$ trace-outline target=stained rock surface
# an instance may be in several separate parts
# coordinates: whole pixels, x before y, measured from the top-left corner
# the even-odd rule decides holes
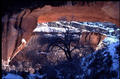
[[[70,79],[71,77],[76,79],[80,78],[81,79],[85,78],[86,79],[91,78],[89,79],[94,79],[99,78],[97,79],[106,78],[111,79],[113,78],[118,79],[119,77],[119,45],[120,45],[119,41],[120,35],[119,36],[120,29],[115,27],[115,24],[110,23],[92,22],[82,22],[72,21],[71,23],[67,21],[58,21],[54,22],[47,22],[49,23],[38,24],[36,28],[34,29],[33,34],[29,42],[25,48],[23,49],[25,50],[20,51],[12,61],[12,65],[13,63],[15,66],[15,62],[21,61],[23,62],[26,61],[26,64],[22,63],[20,64],[24,67],[34,67],[35,69],[35,65],[39,63],[41,68],[44,70],[41,72],[45,74],[33,73],[34,71],[31,70],[29,75],[27,76],[30,77],[34,77],[43,76],[43,75],[48,78],[56,78],[60,79],[64,78],[66,79]],[[93,34],[93,37],[96,38],[100,37],[101,35],[105,35],[106,37],[102,41],[103,47],[100,43],[100,49],[96,50],[98,51],[91,52],[89,51],[91,50],[86,47],[80,49],[80,51],[76,50],[73,53],[72,51],[72,55],[74,53],[76,54],[72,56],[73,60],[73,61],[70,62],[66,60],[65,54],[59,49],[55,48],[53,52],[47,52],[46,50],[48,46],[49,43],[54,41],[54,39],[60,37],[64,37],[64,35],[60,34],[52,33],[51,35],[50,33],[55,31],[56,32],[63,32],[57,28],[59,28],[64,27],[72,28],[73,29],[69,32],[80,32],[81,35],[85,33],[89,33],[90,32],[90,36],[89,34],[86,36],[86,39]],[[93,40],[97,41],[98,39],[88,38],[91,40],[85,40],[85,43],[88,42],[93,39]],[[97,34],[94,32],[99,32],[98,35],[99,35],[100,32],[100,36],[94,35],[95,34]],[[78,38],[80,36],[78,35],[79,36],[74,36],[74,38]],[[86,49],[85,52],[82,49]],[[43,25],[45,29],[43,29]],[[53,24],[52,25],[52,26],[49,25]],[[83,54],[87,53],[86,54],[86,55]],[[54,25],[54,29],[53,27]]]
[[[10,14],[10,13],[5,14],[2,18],[2,28],[3,26],[2,35],[2,59],[6,61],[9,61],[11,57],[15,52],[20,45],[21,43],[22,38],[24,38],[26,42],[28,42],[31,36],[34,29],[36,28],[37,24],[38,23],[45,22],[49,22],[64,19],[64,18],[70,21],[72,20],[77,21],[96,21],[107,22],[111,22],[115,24],[119,25],[119,18],[114,17],[114,16],[118,16],[119,17],[118,13],[120,12],[118,11],[119,10],[115,11],[112,10],[118,9],[119,2],[113,3],[115,2],[106,3],[108,2],[96,2],[96,4],[89,4],[92,6],[86,6],[88,5],[82,6],[78,4],[73,6],[69,5],[59,7],[55,7],[48,5],[47,5],[42,8],[37,8],[31,11],[31,10],[26,8],[19,12]],[[108,6],[110,7],[110,9],[106,8],[103,7]],[[116,7],[114,4],[118,5]],[[111,14],[109,14],[105,13],[107,12]],[[112,4],[110,5],[107,4]]]
[[[41,23],[37,25],[37,27],[33,30],[33,34],[30,39],[28,43],[24,49],[14,58],[14,60],[25,61],[30,61],[35,63],[36,62],[43,63],[42,61],[44,61],[44,65],[46,61],[46,64],[51,57],[53,61],[56,62],[58,60],[65,59],[66,57],[63,51],[59,51],[53,52],[54,56],[53,54],[48,52],[49,45],[53,42],[58,38],[59,40],[59,37],[64,37],[64,34],[60,34],[63,33],[65,31],[66,31],[64,27],[66,27],[70,28],[70,32],[77,33],[78,33],[78,35],[71,37],[76,39],[76,42],[78,38],[79,42],[78,46],[79,46],[83,45],[84,47],[89,46],[88,48],[92,48],[93,49],[81,48],[80,47],[81,52],[78,50],[73,51],[75,52],[79,52],[79,55],[82,56],[88,53],[88,54],[94,51],[90,51],[93,50],[95,51],[103,48],[105,43],[103,43],[104,39],[109,38],[110,36],[111,40],[118,40],[118,39],[120,36],[119,34],[120,30],[115,24],[110,23],[92,22],[84,22],[70,21],[72,22],[64,21],[57,21],[55,22]],[[74,42],[73,45],[74,47]],[[85,49],[87,50],[82,50]],[[56,53],[59,52],[61,53]],[[74,52],[73,54],[75,54]],[[57,57],[58,55],[58,59]],[[59,29],[60,28],[62,29]]]

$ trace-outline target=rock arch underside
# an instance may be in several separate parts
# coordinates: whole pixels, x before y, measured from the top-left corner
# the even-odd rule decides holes
[[[33,39],[38,38],[38,36],[34,36],[33,34],[33,30],[37,27],[37,25],[42,23],[53,22],[66,19],[68,21],[85,22],[109,22],[113,24],[114,25],[115,23],[115,27],[120,28],[120,9],[119,11],[120,2],[116,1],[117,2],[107,1],[96,1],[96,3],[90,3],[89,6],[86,4],[83,6],[79,5],[81,4],[79,3],[75,5],[71,5],[71,3],[69,3],[63,6],[57,6],[57,7],[49,5],[46,5],[41,8],[42,7],[38,7],[32,10],[32,12],[29,8],[25,8],[20,11],[20,12],[9,14],[10,13],[5,14],[2,18],[2,60],[7,62],[6,63],[10,62],[8,61],[15,58],[14,57],[19,60],[21,60],[25,57],[27,57],[23,54],[28,50],[30,50],[30,48],[26,50],[25,50],[26,45]],[[41,50],[43,50],[45,49],[41,47]],[[21,57],[22,55],[23,57],[23,58]],[[20,53],[22,54],[17,54]]]

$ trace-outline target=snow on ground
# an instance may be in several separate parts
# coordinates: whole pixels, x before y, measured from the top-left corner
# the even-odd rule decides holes
[[[82,68],[84,72],[85,72],[89,75],[91,72],[92,70],[93,69],[88,67],[94,62],[96,62],[96,59],[102,60],[100,59],[105,58],[100,62],[103,64],[99,69],[98,67],[97,72],[103,71],[101,70],[107,71],[107,68],[104,67],[107,62],[105,61],[110,61],[109,54],[112,58],[111,57],[112,62],[112,66],[110,68],[110,72],[115,71],[113,72],[117,72],[117,77],[116,78],[112,78],[112,79],[116,79],[117,78],[118,79],[119,77],[119,57],[118,53],[115,52],[117,51],[116,48],[118,46],[120,46],[120,42],[118,37],[116,36],[111,36],[113,35],[106,37],[103,41],[103,42],[105,45],[105,50],[104,50],[100,52],[97,51],[92,54],[90,54],[86,57],[82,58],[81,65]],[[98,55],[98,53],[100,57],[95,56]],[[83,76],[85,76],[84,73]],[[107,52],[106,54],[104,53]],[[95,64],[98,65],[100,64]],[[98,60],[97,62],[99,62]]]
[[[119,46],[120,45],[119,41],[120,42],[118,38],[114,36],[109,37],[105,38],[106,39],[102,42],[105,42],[108,46],[107,45],[108,49],[105,51],[110,52],[110,54],[112,57],[113,65],[112,63],[112,68],[110,69],[115,70],[119,69],[119,59],[118,61],[119,56],[120,55],[116,54],[116,46]]]
[[[67,31],[63,28],[51,27],[45,27],[47,26],[43,27],[45,26],[42,26],[35,28],[33,32],[49,32],[47,33],[52,32],[65,32]]]
[[[90,74],[94,73],[94,76],[97,72],[98,74],[103,71],[105,72],[105,73],[109,71],[108,76],[109,74],[109,76],[117,73],[117,75],[113,77],[112,75],[111,78],[108,79],[119,79],[119,68],[120,70],[119,65],[119,56],[116,52],[116,46],[120,45],[120,44],[117,40],[117,42],[112,43],[108,45],[106,49],[100,52],[95,52],[92,54],[90,54],[86,57],[82,58],[80,65],[84,73],[80,75],[80,78],[83,79],[85,76],[86,75],[90,76],[89,75],[93,76]],[[111,60],[112,60],[112,67],[111,65],[109,69],[109,65],[108,65]],[[111,73],[111,72],[116,72],[112,74]],[[106,75],[103,76],[106,77]],[[110,57],[111,55],[111,59]],[[92,64],[92,68],[91,66]],[[100,63],[97,63],[98,62]],[[97,64],[94,64],[95,63]],[[93,71],[94,70],[96,71]]]
[[[110,52],[110,54],[112,57],[113,64],[112,65],[111,70],[119,70],[119,56],[116,52],[116,46],[119,46],[120,44],[120,42],[118,38],[114,36],[112,37],[113,36],[105,38],[103,42],[105,42],[107,44],[107,48],[109,49],[105,50],[106,52]]]
[[[49,23],[42,23],[37,25],[37,27],[32,31],[35,32],[66,32],[67,28],[70,28],[68,29],[72,31],[70,32],[79,32],[78,28],[73,27],[69,25],[65,25],[59,22],[55,22],[61,26],[62,27],[55,27],[46,25]]]
[[[120,55],[116,54],[116,48],[115,47],[119,45],[119,43],[115,43],[113,44],[112,44],[108,46],[108,50],[106,51],[110,52],[111,57],[112,55],[112,60],[113,62],[111,70],[119,70],[119,59],[118,61],[119,56]]]
[[[119,39],[117,37],[113,36],[109,37],[111,36],[107,37],[102,41],[106,44],[109,45],[113,43],[119,42]]]
[[[20,76],[15,74],[9,73],[7,73],[9,74],[4,77],[1,78],[3,79],[24,79]]]
[[[109,22],[81,22],[73,21],[69,22],[65,21],[52,21],[54,22],[40,23],[41,24],[38,23],[37,27],[32,31],[35,32],[66,32],[66,28],[70,28],[68,29],[72,32],[78,32],[89,31],[98,32],[102,34],[104,34],[108,36],[115,36],[120,37],[120,35],[117,34],[120,33],[120,28],[117,28],[116,25]]]

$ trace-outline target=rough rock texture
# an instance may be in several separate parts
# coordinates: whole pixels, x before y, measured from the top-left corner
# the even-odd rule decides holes
[[[114,2],[114,5],[113,2],[109,2],[105,4],[104,5],[102,9],[105,13],[112,17],[112,18],[120,20],[120,14],[119,16],[120,12],[119,9],[120,11],[120,7],[118,6],[120,6],[120,2]]]
[[[36,27],[37,23],[54,21],[62,19],[65,17],[67,18],[67,20],[85,21],[92,21],[111,22],[115,24],[120,25],[119,22],[119,18],[113,17],[115,16],[119,17],[118,12],[119,14],[119,10],[115,11],[113,10],[118,9],[118,6],[114,6],[114,5],[114,4],[119,5],[119,2],[114,3],[113,1],[110,5],[107,5],[107,2],[95,2],[98,3],[88,7],[87,5],[83,6],[78,5],[72,6],[71,5],[59,7],[53,7],[48,5],[43,7],[44,8],[40,8],[34,9],[31,13],[31,10],[27,9],[25,9],[19,13],[7,14],[6,15],[2,17],[3,28],[2,35],[2,59],[6,61],[8,61],[8,60],[17,48],[21,43],[22,38],[23,38],[28,42],[32,34],[33,29]],[[107,9],[103,7],[108,6],[113,9]]]
[[[26,9],[22,11],[21,12],[16,14],[12,14],[10,18],[10,16],[6,14],[3,18],[3,25],[4,29],[3,27],[2,40],[3,40],[2,45],[2,56],[3,60],[6,60],[11,57],[11,56],[17,48],[21,43],[22,38],[24,38],[27,42],[28,40],[29,39],[31,34],[33,30],[33,28],[35,28],[37,23],[36,19],[38,18],[36,17],[32,17],[34,16],[30,14],[30,10],[28,9]]]
[[[47,37],[43,34],[34,34],[36,35],[32,35],[30,40],[26,47],[21,52],[17,54],[15,58],[13,60],[13,64],[16,60],[21,61],[28,61],[33,63],[31,64],[36,64],[38,63],[42,65],[44,65],[48,63],[46,62],[50,62],[50,61],[54,63],[58,63],[56,62],[59,61],[66,60],[66,55],[65,57],[64,51],[60,50],[62,51],[55,51],[60,48],[54,48],[53,51],[48,52],[49,45],[56,39],[54,38],[58,38],[56,37]],[[94,35],[93,34],[94,38],[99,38],[97,39],[94,39],[94,43],[92,40],[84,40],[83,35],[82,36],[83,40],[82,38],[81,41],[83,45],[84,43],[84,46],[87,41],[87,45],[85,46],[88,46],[92,48],[94,50],[92,51],[90,50],[92,49],[87,49],[90,51],[87,53],[91,53],[92,52],[96,50],[97,44],[99,44],[98,41],[101,40],[101,41],[104,39],[99,39],[100,38],[98,37],[102,37],[102,34],[98,36],[97,34],[96,36]],[[77,51],[80,51],[76,54],[81,53],[81,57],[83,55],[82,53],[86,54],[82,51],[82,49],[83,51],[82,46],[80,50],[76,50],[73,52],[72,51],[72,55],[73,57],[76,52]],[[90,35],[91,37],[93,36],[91,35]],[[80,44],[78,45],[81,45],[81,42]],[[75,44],[74,42],[73,44]]]
[[[6,15],[4,18],[4,22],[5,20],[4,25],[2,36],[2,41],[3,39],[2,46],[2,56],[6,61],[9,57],[9,55],[10,57],[12,53],[7,53],[9,52],[13,52],[15,47],[15,41],[17,38],[18,31],[14,28],[16,20],[16,16],[18,15],[12,15],[14,16],[10,17]],[[14,41],[13,42],[13,40],[14,40]]]
[[[80,40],[80,44],[84,45],[82,46],[89,45],[92,49],[93,50],[95,51],[97,47],[98,44],[103,41],[106,36],[99,33],[91,32],[83,32]],[[94,38],[94,39],[93,40],[93,38]]]
[[[96,22],[94,21],[106,22],[110,22],[115,24],[120,25],[119,22],[120,18],[119,14],[120,12],[119,8],[120,4],[120,2],[99,2],[99,1],[95,3],[97,4],[90,4],[90,6],[80,6],[79,4],[74,6],[69,6],[71,5],[67,6],[57,7],[46,6],[43,8],[48,8],[44,10],[46,11],[42,11],[43,13],[42,12],[38,19],[39,24],[40,23],[43,22],[49,22],[58,20],[66,18],[66,19],[70,21],[70,20],[79,21],[91,21]],[[36,9],[36,11],[40,10],[41,9]]]

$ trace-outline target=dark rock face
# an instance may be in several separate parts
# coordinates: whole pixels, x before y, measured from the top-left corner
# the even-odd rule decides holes
[[[35,18],[36,20],[36,17],[32,17],[32,15],[30,15],[30,10],[28,9],[26,9],[20,12],[21,13],[16,13],[11,15],[7,15],[7,13],[2,19],[3,26],[2,37],[2,59],[6,61],[8,61],[9,58],[10,60],[10,58],[14,53],[17,48],[21,43],[22,38],[23,38],[27,41],[29,39],[32,32],[31,28],[32,30],[35,26],[36,27],[37,20],[36,22]],[[31,21],[33,22],[30,22]]]
[[[16,21],[16,19],[17,15],[13,15],[11,18],[9,15],[6,15],[3,20],[5,21],[4,24],[4,26],[2,36],[3,41],[2,44],[2,48],[3,54],[2,55],[3,59],[7,60],[8,59],[8,55],[9,57],[12,53],[7,54],[9,53],[6,52],[13,52],[15,47],[15,41],[17,38],[18,31],[14,28]],[[6,57],[4,56],[7,55]],[[14,40],[14,41],[13,42],[13,40]],[[11,45],[12,45],[12,46],[11,47]]]

